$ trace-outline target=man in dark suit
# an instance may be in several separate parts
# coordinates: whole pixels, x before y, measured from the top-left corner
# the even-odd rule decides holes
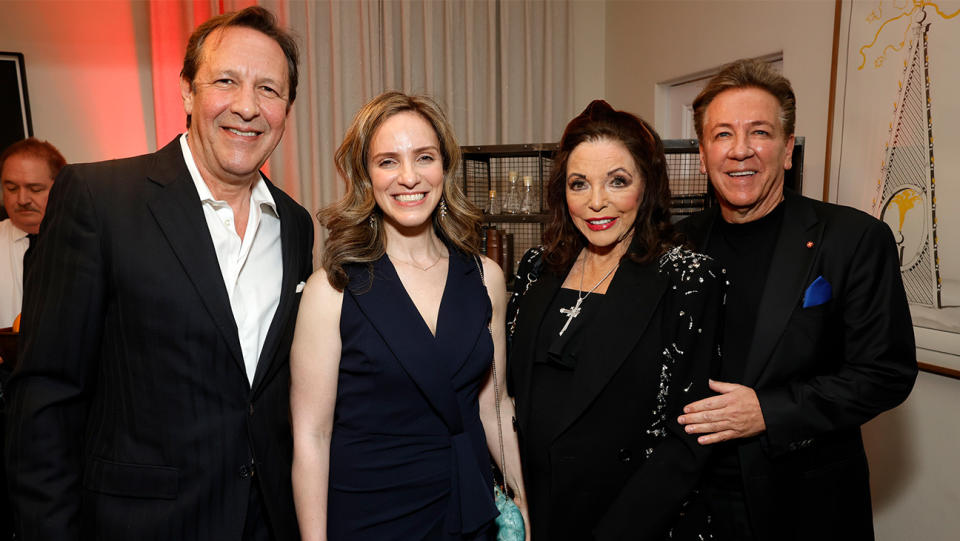
[[[21,360],[12,382],[7,465],[19,532],[24,540],[226,540],[297,539],[290,478],[292,448],[288,412],[288,356],[301,285],[311,272],[312,224],[309,214],[258,172],[281,138],[297,86],[297,45],[268,11],[256,7],[214,18],[200,26],[190,38],[180,82],[189,131],[154,154],[121,160],[65,167],[55,183],[26,285],[22,327]]]
[[[859,426],[908,397],[917,373],[912,327],[892,234],[886,225],[862,212],[784,192],[784,172],[791,167],[794,138],[795,98],[789,82],[760,61],[742,60],[729,65],[707,84],[694,103],[702,172],[708,173],[719,204],[678,224],[699,249],[716,258],[726,268],[730,285],[727,296],[722,368],[710,385],[717,395],[688,404],[678,421],[703,444],[715,447],[704,483],[720,539],[789,540],[860,540],[873,538],[868,470]]]

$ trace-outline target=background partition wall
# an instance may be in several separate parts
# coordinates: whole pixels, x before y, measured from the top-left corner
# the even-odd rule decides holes
[[[357,110],[373,96],[390,89],[433,96],[446,111],[462,144],[491,144],[557,140],[574,109],[571,25],[571,4],[568,0],[532,1],[332,0],[263,0],[258,3],[272,10],[299,35],[301,43],[301,80],[288,131],[269,164],[270,176],[288,193],[313,211],[337,199],[344,187],[336,175],[332,154]],[[183,130],[183,113],[176,82],[187,36],[194,25],[216,13],[244,7],[257,2],[228,0],[207,2],[151,0],[150,23],[158,146]]]

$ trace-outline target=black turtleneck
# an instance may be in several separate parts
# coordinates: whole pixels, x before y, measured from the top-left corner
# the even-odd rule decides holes
[[[738,224],[726,222],[719,214],[706,248],[706,253],[718,260],[725,269],[730,283],[726,298],[725,323],[722,352],[721,381],[740,383],[743,378],[746,360],[753,337],[759,305],[767,278],[775,245],[783,220],[785,205],[781,202],[773,211],[757,220]]]

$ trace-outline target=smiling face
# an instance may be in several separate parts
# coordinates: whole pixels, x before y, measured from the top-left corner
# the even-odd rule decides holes
[[[288,107],[289,86],[286,57],[277,42],[259,31],[244,27],[228,27],[208,35],[204,43],[200,66],[192,84],[181,77],[180,82],[185,111],[191,118],[188,134],[188,143],[199,170],[208,185],[220,183],[237,185],[248,184],[256,180],[258,171],[273,151],[283,135]],[[215,185],[210,188],[216,194]]]
[[[783,198],[784,172],[792,166],[793,135],[785,136],[780,119],[780,105],[776,98],[767,91],[755,88],[739,88],[725,91],[717,95],[707,107],[703,122],[703,135],[700,147],[701,172],[707,173],[715,189],[724,219],[729,222],[738,223],[753,221],[771,212]]]
[[[609,139],[581,142],[569,155],[566,168],[566,199],[568,211],[575,226],[586,238],[592,249],[603,251],[610,249],[631,237],[643,191],[643,180],[632,156],[621,142]]]
[[[376,203],[383,213],[385,222],[399,230],[411,230],[430,226],[432,214],[443,193],[444,172],[440,144],[434,128],[423,116],[410,111],[404,111],[393,115],[384,121],[373,135],[368,151],[367,170],[371,180]]]
[[[4,161],[0,175],[3,192],[3,203],[13,225],[23,232],[37,234],[43,217],[50,189],[54,181],[50,168],[45,160],[28,154],[12,154]]]

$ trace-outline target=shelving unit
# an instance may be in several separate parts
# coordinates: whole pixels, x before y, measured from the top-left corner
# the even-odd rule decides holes
[[[514,267],[526,250],[540,244],[543,228],[548,219],[545,209],[545,190],[553,164],[553,158],[559,146],[555,143],[539,144],[468,146],[462,147],[462,164],[461,179],[467,196],[473,204],[482,209],[486,207],[489,190],[494,189],[502,203],[507,191],[509,172],[516,171],[521,178],[526,175],[532,176],[533,185],[539,196],[539,212],[534,214],[484,214],[484,225],[496,227],[512,235],[513,241],[512,259]],[[672,197],[671,210],[675,221],[714,204],[713,191],[706,174],[700,172],[698,141],[691,139],[663,140]],[[801,193],[803,171],[804,137],[796,137],[792,168],[785,173],[785,184],[789,188]]]
[[[544,226],[548,219],[545,209],[545,189],[552,166],[557,144],[524,144],[516,145],[462,146],[462,176],[467,196],[473,204],[482,209],[487,206],[489,190],[495,189],[501,202],[505,199],[508,186],[508,176],[511,171],[517,172],[521,180],[525,176],[530,176],[534,190],[538,195],[539,212],[532,214],[484,214],[484,226],[494,226],[512,235],[512,265],[513,269],[526,250],[539,244]]]

